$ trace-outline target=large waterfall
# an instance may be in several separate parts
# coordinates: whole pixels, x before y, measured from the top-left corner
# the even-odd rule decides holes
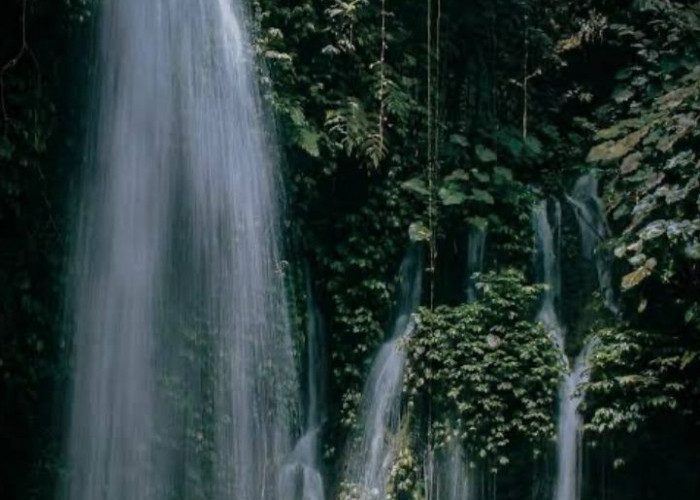
[[[347,459],[347,469],[344,478],[344,488],[350,488],[353,497],[364,500],[385,498],[389,470],[394,460],[400,423],[400,408],[403,383],[403,375],[406,357],[402,344],[412,333],[415,327],[415,322],[412,316],[420,304],[422,275],[422,260],[418,248],[411,248],[402,263],[399,275],[399,290],[396,316],[390,338],[380,349],[373,363],[362,397],[358,434],[351,438],[350,448]]]
[[[278,499],[284,495],[278,488],[279,465],[290,452],[298,395],[277,244],[277,178],[271,161],[241,4],[236,0],[105,0],[101,11],[98,67],[99,83],[92,144],[87,155],[90,164],[77,230],[71,288],[75,359],[68,450],[70,472],[65,495],[72,500],[234,499]]]

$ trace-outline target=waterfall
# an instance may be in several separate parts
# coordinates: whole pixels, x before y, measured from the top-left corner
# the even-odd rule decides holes
[[[566,333],[560,321],[558,309],[560,305],[561,293],[560,239],[561,227],[561,204],[556,200],[552,200],[554,219],[554,225],[550,224],[548,200],[543,200],[533,210],[533,223],[535,235],[535,267],[538,280],[544,283],[546,287],[537,317],[547,329],[561,352],[562,358],[568,360],[565,354],[565,341]],[[575,391],[585,370],[585,358],[581,357],[571,372],[566,376],[559,389],[559,397],[557,443],[557,471],[554,500],[579,500],[580,483],[578,471],[581,427],[581,421],[577,411],[580,400]]]
[[[445,453],[446,455],[443,464],[443,475],[447,477],[442,481],[444,485],[441,490],[437,500],[471,500],[474,496],[474,490],[469,467],[469,458],[461,442],[457,438],[453,438],[450,442]]]
[[[535,208],[533,212],[533,227],[535,234],[535,252],[534,263],[537,281],[544,284],[546,288],[543,293],[540,309],[537,316],[537,320],[542,322],[561,350],[564,351],[565,333],[560,321],[558,312],[561,296],[561,268],[559,256],[559,252],[561,229],[561,204],[556,200],[552,200],[554,219],[554,225],[550,224],[549,213],[549,204],[547,200],[542,200]]]
[[[478,273],[482,271],[484,261],[487,233],[485,229],[475,227],[471,227],[468,234],[467,249],[467,275],[466,279],[467,301],[471,303],[477,299],[476,283],[474,279],[474,273]]]
[[[457,431],[450,438],[448,444],[444,446],[437,452],[431,447],[427,450],[423,464],[424,498],[428,500],[472,500],[475,496],[476,490],[472,470],[470,470],[469,458]]]
[[[557,473],[555,483],[554,500],[580,500],[582,480],[582,450],[583,420],[578,410],[583,398],[578,388],[588,380],[590,357],[595,348],[596,338],[590,338],[575,360],[559,389],[559,399],[557,437]],[[535,260],[538,278],[547,285],[537,318],[553,333],[564,358],[568,361],[564,352],[566,333],[560,322],[558,311],[561,293],[561,271],[559,261],[559,235],[561,231],[561,208],[558,202],[554,202],[554,225],[549,223],[548,203],[545,199],[536,207],[533,214],[533,223],[536,237]],[[598,197],[598,185],[594,175],[588,174],[580,178],[575,184],[572,194],[566,197],[575,213],[581,236],[581,253],[584,258],[595,262],[598,284],[607,306],[612,312],[617,313],[609,257],[598,248],[609,234],[602,203]]]
[[[598,196],[598,180],[593,174],[586,174],[579,178],[575,184],[572,194],[566,197],[573,208],[580,229],[582,252],[584,258],[595,263],[599,287],[606,306],[610,311],[617,315],[619,311],[616,300],[611,270],[611,255],[599,249],[600,244],[609,237],[610,232],[605,215],[603,203]]]
[[[430,451],[426,474],[427,492],[426,498],[430,500],[472,500],[475,496],[476,491],[472,470],[470,470],[469,457],[462,443],[457,431],[446,446],[437,453],[437,459],[435,459],[436,452]]]
[[[324,390],[325,365],[324,346],[325,332],[320,312],[314,298],[312,288],[308,283],[307,290],[307,371],[307,401],[306,430],[310,431],[320,426],[324,417]]]
[[[577,389],[588,380],[589,369],[588,360],[594,343],[589,342],[576,359],[570,373],[566,376],[559,389],[559,405],[557,435],[557,473],[554,500],[580,500],[581,496],[582,474],[582,452],[583,420],[578,410],[584,395]]]
[[[412,333],[415,327],[414,313],[420,304],[422,275],[422,260],[418,248],[413,247],[405,258],[400,269],[398,301],[395,320],[390,338],[380,349],[373,363],[362,397],[358,435],[351,437],[350,449],[347,455],[347,468],[344,479],[345,486],[353,489],[353,497],[361,499],[384,499],[389,471],[394,459],[400,422],[400,408],[404,368],[406,357],[402,344]]]
[[[558,454],[559,458],[555,500],[579,500],[581,496],[582,473],[581,460],[583,421],[577,410],[584,396],[576,390],[587,381],[589,376],[589,359],[596,346],[597,339],[593,336],[586,343],[575,361],[573,368],[560,388],[560,404],[558,430]],[[581,252],[584,258],[595,263],[598,285],[607,308],[614,314],[619,313],[613,285],[610,255],[598,248],[610,234],[602,202],[598,196],[598,182],[595,176],[589,173],[582,176],[575,183],[572,194],[566,196],[576,216],[581,238]]]
[[[324,331],[320,313],[314,300],[312,288],[309,281],[307,285],[307,327],[306,348],[307,400],[305,433],[296,445],[289,460],[282,469],[280,490],[286,492],[287,498],[297,500],[325,500],[323,477],[319,471],[320,465],[320,450],[321,444],[319,438],[323,417],[323,409],[324,393],[323,378],[325,374],[324,347]]]
[[[70,325],[74,332],[74,368],[67,447],[69,473],[65,494],[70,500],[277,499],[283,496],[277,485],[280,464],[289,453],[298,394],[277,242],[278,196],[274,172],[240,0],[106,0],[102,3],[99,44],[97,107],[93,121],[94,136],[86,155],[90,167],[77,223],[70,286]]]

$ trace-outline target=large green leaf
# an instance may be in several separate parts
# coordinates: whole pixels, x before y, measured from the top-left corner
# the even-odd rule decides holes
[[[462,169],[456,169],[447,176],[445,177],[445,181],[469,181],[471,176],[467,172]]]
[[[422,179],[418,178],[413,178],[402,183],[401,187],[406,190],[422,196],[427,196],[430,194],[428,189],[425,183]]]
[[[473,188],[469,197],[468,198],[476,201],[490,205],[494,205],[495,201],[492,195],[486,191],[481,189]]]
[[[459,205],[465,202],[468,198],[458,187],[453,184],[449,184],[449,185],[439,190],[439,195],[442,202],[445,206],[450,206]]]
[[[431,231],[426,225],[421,222],[413,222],[409,227],[409,236],[412,242],[416,242],[429,241],[431,237]]]
[[[299,134],[296,141],[298,146],[304,151],[314,158],[320,157],[319,144],[320,135],[308,129],[302,129]]]
[[[595,162],[616,160],[627,156],[649,132],[649,127],[645,127],[629,134],[619,141],[609,141],[592,148],[587,159],[588,162]]]
[[[492,163],[497,160],[497,156],[495,152],[481,144],[478,144],[475,149],[476,156],[481,162],[486,163]]]

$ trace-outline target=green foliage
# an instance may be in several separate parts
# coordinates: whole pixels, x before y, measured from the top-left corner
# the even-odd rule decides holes
[[[524,440],[530,443],[535,451],[542,451],[554,435],[553,413],[556,389],[564,364],[554,344],[541,325],[531,320],[533,309],[540,292],[540,287],[526,285],[524,275],[511,269],[499,273],[489,273],[479,277],[482,298],[477,302],[454,307],[439,306],[432,312],[423,308],[419,315],[419,329],[407,343],[408,360],[405,389],[410,398],[409,409],[427,400],[436,419],[435,438],[440,444],[447,441],[450,428],[458,428],[462,441],[494,469],[502,468],[510,462],[509,453],[515,443]]]
[[[697,350],[681,352],[676,347],[681,340],[678,336],[646,331],[622,325],[617,327],[609,327],[596,331],[599,343],[591,362],[593,376],[586,388],[589,418],[586,428],[600,436],[637,433],[646,427],[650,419],[667,417],[675,413],[698,420],[698,402],[700,398],[700,361]],[[697,337],[694,343],[698,345]]]
[[[624,291],[636,289],[652,276],[671,286],[679,286],[679,281],[692,280],[684,285],[698,285],[697,264],[694,250],[700,243],[700,164],[696,158],[700,137],[698,130],[700,94],[700,60],[695,49],[687,50],[688,44],[700,31],[700,16],[696,6],[668,6],[661,2],[638,2],[636,6],[640,12],[654,12],[654,18],[636,25],[626,24],[611,25],[613,36],[622,44],[634,39],[632,46],[636,51],[634,63],[618,71],[612,98],[616,106],[605,105],[596,112],[608,125],[597,132],[595,139],[602,142],[591,149],[587,161],[605,165],[613,177],[606,190],[614,224],[622,230],[615,243],[617,257],[626,260],[631,269],[621,282]]]
[[[625,323],[595,327],[594,331],[599,340],[599,348],[592,361],[593,377],[588,389],[589,429],[601,435],[616,435],[648,431],[658,419],[676,415],[696,424],[700,421],[697,404],[698,368],[700,325],[697,320],[700,278],[697,250],[700,246],[700,165],[698,161],[700,106],[700,53],[696,42],[700,27],[700,11],[697,4],[647,1],[633,2],[633,15],[615,17],[615,22],[608,22],[605,35],[609,49],[626,52],[628,58],[615,74],[609,97],[593,114],[594,143],[586,160],[604,171],[606,177],[605,198],[615,236],[609,244],[618,260],[622,276],[620,283],[627,309]]]

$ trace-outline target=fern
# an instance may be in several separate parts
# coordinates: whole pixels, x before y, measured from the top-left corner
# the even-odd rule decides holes
[[[336,142],[330,146],[340,147],[348,156],[355,157],[377,168],[387,153],[387,143],[378,132],[376,125],[379,118],[377,114],[366,111],[359,100],[355,98],[348,98],[342,105],[335,109],[327,111],[325,124],[328,130],[329,136]]]

